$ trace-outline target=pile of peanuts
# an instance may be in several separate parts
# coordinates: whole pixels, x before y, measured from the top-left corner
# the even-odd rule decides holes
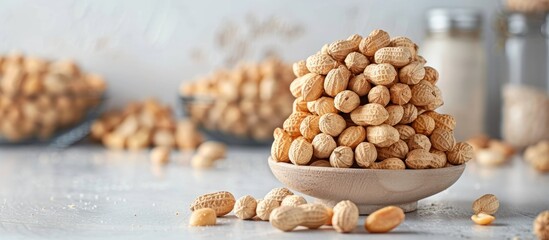
[[[76,63],[70,60],[54,61],[15,53],[4,56],[0,55],[0,138],[4,138],[11,142],[17,142],[33,138],[46,139],[50,138],[57,130],[73,126],[84,118],[88,110],[99,103],[102,95],[106,88],[106,84],[100,76],[83,72]]]
[[[149,99],[142,102],[134,102],[129,104],[121,111],[111,111],[107,112],[93,123],[91,127],[91,138],[101,142],[106,146],[115,149],[131,149],[135,150],[144,149],[153,146],[160,146],[170,148],[177,147],[183,150],[189,150],[196,149],[204,139],[191,121],[187,120],[176,122],[170,107],[162,104],[153,99]]]
[[[406,37],[391,37],[384,30],[375,30],[365,37],[355,34],[346,39],[327,44],[318,52],[304,60],[296,62],[293,66],[294,73],[297,78],[290,84],[290,90],[295,99],[292,113],[283,124],[283,128],[275,128],[271,156],[276,162],[290,162],[296,165],[306,165],[345,168],[353,167],[383,169],[412,169],[441,168],[447,166],[464,164],[473,157],[473,147],[464,142],[456,142],[453,131],[456,124],[454,117],[433,111],[443,104],[441,93],[436,84],[438,80],[438,73],[433,67],[425,66],[426,60],[417,54],[418,48],[416,44]]]
[[[310,229],[317,229],[325,225],[333,227],[337,232],[346,233],[354,231],[359,219],[359,209],[353,202],[346,200],[340,202],[331,208],[321,204],[309,203],[302,196],[296,195],[287,188],[274,188],[261,199],[256,199],[248,194],[236,200],[232,193],[223,191],[201,195],[192,202],[190,208],[193,212],[190,218],[189,226],[207,226],[216,224],[216,218],[227,214],[233,211],[237,218],[244,220],[257,219],[270,222],[272,226],[282,231],[291,231],[300,226]],[[365,221],[364,228],[370,233],[383,233],[391,231],[403,222],[405,217],[403,210],[392,205],[378,210],[368,216]]]
[[[291,103],[293,99],[290,93],[287,89],[293,78],[291,67],[274,58],[258,63],[241,64],[233,70],[219,70],[206,77],[202,77],[190,83],[184,83],[179,93],[183,96],[195,96],[197,100],[187,106],[190,117],[193,121],[209,130],[213,130],[245,138],[249,138],[257,140],[267,140],[272,139],[272,131],[283,122],[286,117],[291,113]]]

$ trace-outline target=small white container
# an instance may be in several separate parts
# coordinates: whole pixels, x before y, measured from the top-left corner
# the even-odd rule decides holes
[[[480,33],[481,15],[479,11],[468,9],[432,9],[427,13],[428,21],[428,34],[419,53],[428,61],[426,65],[431,66],[438,70],[440,78],[436,85],[441,89],[445,104],[436,111],[453,115],[456,119],[457,123],[455,134],[457,140],[462,141],[484,132],[485,115],[486,61]]]

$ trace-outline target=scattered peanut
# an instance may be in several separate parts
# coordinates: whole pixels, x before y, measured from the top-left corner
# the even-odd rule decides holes
[[[549,239],[549,211],[543,211],[538,215],[534,221],[533,226],[533,230],[535,235],[541,240],[545,240]]]
[[[284,197],[284,198],[281,203],[281,206],[298,206],[304,204],[308,203],[307,202],[302,196],[296,195],[291,195]]]
[[[529,163],[537,170],[541,172],[549,172],[549,141],[543,141],[527,148],[524,154],[524,159]]]
[[[264,199],[260,201],[259,201],[257,205],[256,211],[257,217],[264,221],[268,221],[271,213],[275,209],[280,207],[280,202],[275,199]]]
[[[494,215],[497,211],[499,207],[499,201],[494,194],[485,194],[473,202],[472,209],[473,207],[473,212],[476,214],[483,213],[491,215]]]
[[[403,222],[405,218],[405,215],[403,210],[397,207],[393,206],[389,206],[378,210],[369,215],[366,219],[365,224],[365,228],[368,232],[375,233],[385,233],[390,231],[395,228]]]
[[[347,233],[351,232],[355,229],[358,222],[359,214],[358,207],[351,201],[346,200],[338,203],[334,206],[333,211],[332,224],[334,228],[337,231],[341,233]]]
[[[488,225],[492,223],[495,219],[495,217],[485,213],[480,212],[482,213],[480,213],[473,215],[472,214],[471,220],[477,224],[480,225]]]
[[[215,210],[214,210],[210,208],[202,208],[201,209],[197,209],[197,210],[192,212],[189,222],[190,227],[191,226],[206,226],[215,225],[216,223],[216,219],[217,219]]]
[[[249,195],[247,195],[238,199],[235,204],[233,210],[235,214],[239,219],[243,219],[243,220],[252,218],[257,215],[256,214],[257,203],[256,199]]]
[[[316,229],[323,225],[327,222],[329,217],[329,213],[327,209],[324,205],[319,204],[315,204],[307,203],[305,204],[300,205],[297,207],[304,209],[305,215],[305,216],[300,224],[302,226],[306,227],[310,229]]]
[[[283,201],[283,199],[289,196],[293,195],[293,191],[292,193],[289,189],[282,187],[280,188],[275,188],[268,192],[264,198],[265,199],[273,199],[279,202],[279,203]]]
[[[229,192],[225,191],[218,192],[212,193],[202,195],[195,199],[190,206],[190,210],[193,211],[204,208],[210,208],[214,210],[217,216],[223,216],[231,212],[235,204],[235,199],[233,195]]]
[[[280,230],[285,231],[291,231],[300,225],[305,217],[305,210],[301,208],[292,206],[280,206],[272,211],[270,217],[269,215],[269,220],[272,226]]]
[[[171,151],[171,149],[167,147],[155,147],[155,148],[151,150],[150,157],[152,163],[158,165],[163,165],[168,164]]]

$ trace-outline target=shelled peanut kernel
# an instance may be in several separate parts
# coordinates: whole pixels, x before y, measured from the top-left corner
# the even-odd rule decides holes
[[[382,169],[412,169],[435,168],[463,164],[472,158],[472,147],[465,142],[456,143],[453,131],[457,123],[452,116],[434,111],[444,103],[440,89],[436,85],[440,75],[433,67],[425,66],[426,62],[418,53],[418,46],[407,37],[390,37],[388,33],[382,30],[375,30],[365,37],[355,34],[346,39],[327,44],[317,53],[292,65],[296,79],[290,84],[290,90],[295,98],[292,112],[276,135],[289,137],[274,139],[272,158],[277,161],[288,162],[284,156],[289,155],[289,161],[297,165],[328,166],[342,168],[354,167]]]

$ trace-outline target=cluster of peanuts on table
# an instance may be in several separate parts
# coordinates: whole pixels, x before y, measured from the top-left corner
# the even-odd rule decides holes
[[[25,55],[17,53],[0,56],[0,117],[0,137],[12,142],[18,142],[36,138],[44,140],[49,139],[56,131],[73,126],[83,120],[90,109],[98,105],[106,88],[106,84],[102,77],[82,71],[78,65],[72,60],[64,60],[52,61],[47,59]]]
[[[293,79],[292,67],[275,58],[271,58],[259,63],[243,63],[231,70],[219,70],[208,76],[202,77],[190,83],[183,84],[180,91],[181,96],[197,98],[186,106],[188,110],[191,120],[207,129],[229,134],[236,136],[258,140],[267,140],[272,139],[272,131],[281,124],[291,112],[291,105],[293,98],[287,88]]]
[[[473,147],[464,142],[456,142],[453,131],[457,123],[452,116],[435,112],[443,103],[441,92],[436,85],[439,78],[438,73],[433,67],[425,66],[426,60],[418,54],[418,46],[405,36],[390,38],[388,33],[382,30],[375,30],[365,37],[355,34],[344,40],[340,40],[324,45],[320,51],[304,60],[294,63],[293,72],[297,78],[290,84],[290,90],[295,99],[292,113],[284,122],[282,128],[275,129],[271,155],[273,160],[279,162],[290,162],[296,165],[305,165],[342,168],[354,167],[380,169],[414,169],[441,168],[447,166],[464,164],[473,157]]]
[[[92,124],[91,129],[91,138],[100,142],[109,148],[114,149],[123,149],[140,150],[153,147],[150,153],[150,158],[152,163],[158,165],[166,165],[169,161],[172,149],[176,148],[183,151],[192,150],[197,150],[191,159],[190,163],[193,168],[202,169],[211,168],[217,160],[226,158],[226,147],[224,143],[213,141],[204,141],[204,138],[197,128],[196,124],[187,119],[176,121],[174,116],[170,107],[162,104],[154,99],[148,99],[141,102],[133,102],[129,104],[122,110],[115,110],[107,112]]]
[[[308,203],[302,196],[296,195],[287,188],[274,188],[261,199],[256,199],[252,196],[246,195],[236,200],[232,193],[223,191],[201,195],[192,202],[190,208],[192,212],[189,222],[189,226],[208,226],[215,225],[217,217],[225,216],[233,211],[235,216],[242,220],[249,220],[254,219],[262,221],[269,221],[273,227],[286,232],[291,231],[301,226],[310,229],[317,229],[323,226],[332,226],[337,232],[346,233],[354,231],[359,220],[359,209],[353,202],[346,200],[337,203],[333,208],[317,203]],[[365,221],[364,228],[370,233],[383,233],[391,231],[403,222],[405,217],[403,210],[392,205],[378,210],[368,216]]]

